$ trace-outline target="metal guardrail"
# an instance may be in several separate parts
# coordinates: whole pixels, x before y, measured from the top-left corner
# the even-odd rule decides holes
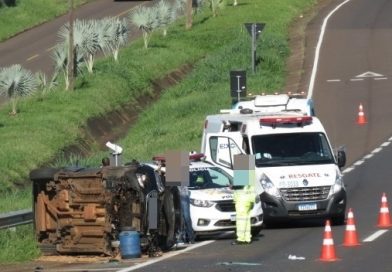
[[[7,213],[0,214],[0,229],[4,229],[14,227],[19,225],[28,224],[32,223],[33,218],[33,214],[32,209],[26,209],[24,210],[14,211]]]

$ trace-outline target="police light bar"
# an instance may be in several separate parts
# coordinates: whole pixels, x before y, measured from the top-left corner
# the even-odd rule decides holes
[[[310,124],[312,121],[312,116],[270,116],[266,117],[262,117],[259,121],[261,125],[269,125],[274,126],[280,124],[295,124],[299,125]]]

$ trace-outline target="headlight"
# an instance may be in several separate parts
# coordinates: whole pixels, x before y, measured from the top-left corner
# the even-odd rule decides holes
[[[203,207],[207,208],[213,206],[214,204],[213,202],[205,200],[193,199],[191,197],[190,202],[191,204],[198,207]]]
[[[336,179],[334,185],[332,187],[332,191],[331,189],[330,194],[334,194],[338,192],[344,188],[343,179],[342,180],[342,175],[340,175],[337,171],[336,175]]]
[[[275,186],[268,177],[267,177],[264,173],[260,179],[260,182],[265,192],[273,196],[277,197],[281,197],[279,192]]]

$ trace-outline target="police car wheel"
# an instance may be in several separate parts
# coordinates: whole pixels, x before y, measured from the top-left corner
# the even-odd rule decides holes
[[[258,236],[262,229],[262,227],[260,226],[258,227],[252,227],[251,229],[251,233],[252,237]]]

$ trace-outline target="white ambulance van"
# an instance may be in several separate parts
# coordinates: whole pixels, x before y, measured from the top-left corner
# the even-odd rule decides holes
[[[340,168],[345,165],[346,158],[344,150],[339,150],[334,154],[324,128],[318,118],[314,116],[313,102],[305,98],[291,97],[287,95],[256,96],[253,100],[238,103],[230,110],[225,110],[220,114],[207,116],[203,134],[201,152],[205,154],[207,161],[233,172],[233,159],[235,154],[254,154],[256,162],[256,188],[261,200],[264,218],[264,222],[267,226],[276,222],[296,219],[329,218],[335,224],[343,224],[345,219],[346,199],[346,190],[344,185]]]

